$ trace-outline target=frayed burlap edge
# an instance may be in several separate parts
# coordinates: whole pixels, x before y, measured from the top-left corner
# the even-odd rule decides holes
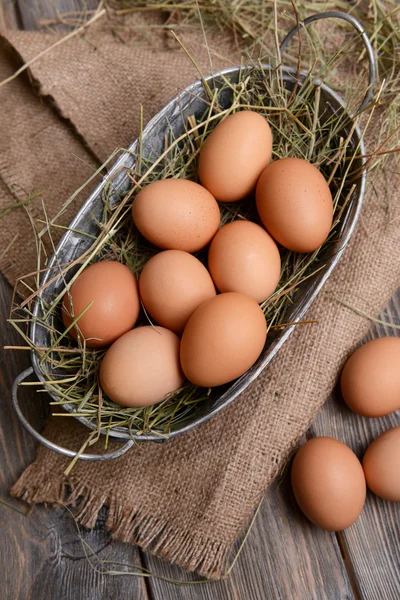
[[[123,506],[123,501],[115,491],[107,493],[72,478],[59,477],[38,486],[37,481],[43,481],[36,463],[32,463],[26,470],[11,490],[11,494],[30,505],[39,504],[55,508],[65,506],[76,507],[74,517],[78,523],[87,528],[93,528],[103,507],[108,507],[106,529],[111,532],[112,537],[121,541],[135,544],[145,551],[150,552],[158,556],[207,578],[217,580],[227,577],[228,560],[232,550],[232,546],[219,541],[198,536],[194,538],[190,532],[179,531],[166,521],[149,515],[141,508]]]

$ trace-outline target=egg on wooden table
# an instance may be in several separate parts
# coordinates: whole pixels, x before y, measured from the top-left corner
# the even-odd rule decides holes
[[[135,277],[128,267],[118,262],[104,260],[93,264],[84,269],[64,295],[62,305],[62,316],[65,327],[69,328],[76,318],[87,309],[74,326],[69,330],[69,334],[76,340],[84,341],[88,347],[105,347],[132,328],[138,317],[140,309],[140,304],[137,281]]]
[[[297,252],[312,252],[321,246],[328,236],[332,225],[333,213],[333,202],[329,187],[324,177],[316,167],[307,161],[297,158],[284,158],[275,161],[265,168],[258,181],[256,191],[256,204],[259,215],[264,226],[274,239],[284,247]]]
[[[180,340],[176,334],[162,327],[144,326],[133,329],[120,337],[107,351],[100,365],[99,377],[102,388],[109,398],[120,405],[128,407],[143,407],[155,404],[165,399],[168,394],[180,388],[183,383],[184,379],[179,360]]]
[[[217,233],[213,239],[209,249],[208,260],[208,267],[214,282],[221,292],[239,292],[250,296],[260,303],[270,296],[276,288],[280,277],[281,263],[279,251],[275,242],[265,230],[255,223],[247,220],[237,220],[223,226]]]
[[[215,287],[210,275],[205,266],[194,256],[186,252],[178,250],[165,250],[152,257],[145,265],[140,275],[139,282],[139,288],[141,299],[147,312],[161,325],[179,334],[182,332],[189,318],[197,307],[206,300],[216,295]]]
[[[400,408],[400,337],[383,337],[368,342],[356,350],[348,359],[341,374],[341,389],[343,397],[349,408],[356,413],[366,417],[381,417],[391,413]]]
[[[180,353],[182,369],[188,380],[201,387],[211,387],[220,385],[230,382],[243,374],[254,364],[264,348],[267,333],[265,317],[260,307],[254,299],[239,293],[231,292],[220,294],[206,301],[197,308],[188,321],[183,333]]]
[[[205,141],[200,151],[198,165],[198,174],[201,182],[213,195],[220,202],[236,202],[250,194],[255,188],[258,178],[265,167],[269,164],[272,154],[272,135],[270,127],[266,119],[255,111],[245,110],[230,115],[218,124]]]
[[[208,244],[218,230],[220,223],[220,213],[218,204],[212,194],[202,186],[190,180],[168,178],[155,181],[145,186],[134,199],[132,210],[132,214],[134,222],[141,234],[150,242],[163,249],[176,249],[191,252],[196,252]]]
[[[317,437],[308,441],[300,448],[295,457],[292,465],[291,478],[293,493],[300,508],[309,520],[319,527],[331,531],[338,531],[348,528],[356,521],[364,506],[366,494],[366,484],[363,470],[360,462],[350,448],[338,440],[328,437]]]
[[[373,441],[368,448],[364,456],[362,463],[368,488],[378,496],[386,500],[394,502],[400,502],[400,425],[387,431]]]

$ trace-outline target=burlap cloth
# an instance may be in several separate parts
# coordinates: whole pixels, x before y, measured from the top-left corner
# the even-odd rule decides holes
[[[375,171],[375,186],[369,185],[361,220],[343,259],[307,315],[319,324],[298,328],[261,377],[228,408],[200,428],[165,444],[140,444],[115,461],[99,464],[77,463],[68,479],[62,474],[69,460],[39,447],[37,459],[14,485],[13,493],[31,503],[80,502],[78,517],[83,524],[92,528],[102,505],[109,506],[107,526],[115,538],[133,543],[209,577],[220,577],[225,571],[230,550],[268,485],[280,470],[336,383],[340,367],[370,326],[369,322],[339,302],[338,298],[370,314],[377,314],[400,284],[400,220],[394,220],[400,213],[400,179],[393,168],[390,179]],[[159,109],[173,94],[196,78],[195,70],[177,47],[167,48],[165,40],[152,46],[135,40],[116,41],[110,34],[95,29],[82,38],[77,38],[49,53],[33,65],[29,73],[1,88],[0,135],[0,208],[16,201],[9,189],[16,184],[19,195],[42,191],[48,215],[52,216],[66,199],[115,148],[129,144],[138,132],[139,104],[143,103],[146,120]],[[19,234],[2,260],[1,268],[10,281],[35,268],[35,252],[28,219],[22,208],[1,218],[0,253]],[[52,34],[6,32],[1,41],[0,78],[4,78],[55,40]],[[78,449],[88,433],[78,422],[52,419],[45,434],[63,446]],[[194,50],[204,70],[208,71],[206,54],[198,38]],[[36,217],[40,216],[40,199],[31,201]],[[70,218],[83,198],[78,198],[65,218]],[[223,66],[223,61],[214,57],[214,68]],[[211,45],[220,51],[217,38]]]

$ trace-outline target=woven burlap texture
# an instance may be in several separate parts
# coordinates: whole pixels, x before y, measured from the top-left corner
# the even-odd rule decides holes
[[[213,578],[223,575],[232,546],[260,500],[266,488],[288,459],[295,446],[332,390],[344,361],[368,329],[369,323],[337,300],[341,300],[375,315],[398,287],[400,275],[400,247],[399,222],[390,222],[400,212],[399,178],[393,174],[390,187],[382,173],[376,176],[375,189],[380,191],[378,197],[371,186],[365,201],[361,221],[341,262],[307,315],[318,324],[296,329],[269,367],[246,392],[224,411],[197,429],[165,444],[139,444],[117,461],[93,465],[79,461],[68,478],[62,474],[69,461],[43,448],[39,449],[37,459],[14,486],[13,493],[31,503],[39,502],[54,503],[80,501],[78,519],[91,528],[102,505],[109,505],[107,526],[115,538],[135,543],[169,560]],[[0,127],[12,142],[18,127],[23,128],[9,157],[5,141],[1,142],[2,177],[6,185],[18,182],[30,191],[39,188],[47,190],[45,200],[49,213],[57,211],[67,194],[84,181],[88,162],[102,160],[113,150],[130,142],[137,131],[139,102],[144,104],[147,118],[155,112],[179,89],[196,77],[193,68],[181,52],[139,45],[120,44],[104,33],[94,30],[86,40],[76,39],[39,60],[30,71],[36,87],[31,90],[25,77],[0,90],[4,101],[8,101],[8,116],[0,115]],[[88,431],[76,422],[53,419],[47,427],[46,435],[63,446],[78,449]],[[54,40],[49,35],[17,33],[8,34],[8,40],[26,61]],[[11,251],[6,271],[9,277],[32,268],[31,258]],[[9,219],[8,233],[26,235],[26,220],[15,215]],[[47,137],[40,139],[40,156],[32,156],[39,123]],[[3,52],[2,76],[14,68],[9,53]],[[46,169],[55,162],[54,171]],[[75,160],[76,155],[86,161]]]

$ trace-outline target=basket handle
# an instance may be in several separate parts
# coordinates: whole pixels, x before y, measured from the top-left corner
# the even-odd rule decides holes
[[[372,97],[376,78],[376,64],[374,52],[371,42],[362,24],[353,16],[344,12],[334,11],[328,11],[322,13],[316,14],[306,18],[306,19],[299,24],[305,26],[314,21],[330,18],[336,18],[344,20],[351,24],[360,34],[367,53],[369,64],[369,85],[363,100],[357,112],[362,112],[369,103]],[[288,33],[282,42],[280,48],[281,55],[284,52],[289,42],[298,31],[298,27],[296,26]]]
[[[12,401],[13,407],[21,423],[30,434],[44,446],[58,453],[71,458],[75,458],[78,453],[62,447],[41,435],[27,420],[23,414],[19,405],[18,396],[18,387],[21,382],[33,373],[33,368],[29,366],[29,368],[20,373],[15,379],[12,388]],[[83,453],[78,456],[78,459],[82,460],[99,462],[117,458],[123,455],[134,444],[134,440],[130,440],[120,448],[111,452],[100,454],[87,454]]]

